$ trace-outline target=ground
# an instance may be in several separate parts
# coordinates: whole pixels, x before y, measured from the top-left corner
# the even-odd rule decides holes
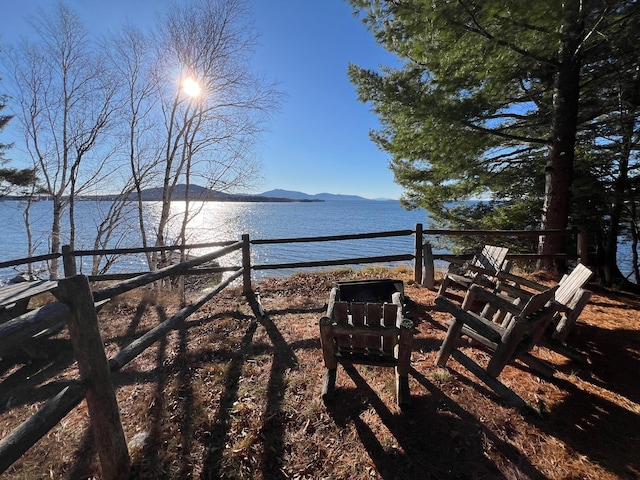
[[[409,272],[365,269],[298,275],[255,283],[254,288],[265,313],[254,310],[238,288],[226,289],[181,326],[113,375],[120,413],[131,456],[133,479],[245,478],[250,479],[432,479],[455,478],[484,479],[601,479],[640,478],[640,329],[638,323],[639,298],[588,286],[595,292],[567,343],[588,356],[590,364],[580,364],[540,347],[532,353],[557,367],[553,379],[540,379],[520,363],[506,368],[499,379],[530,405],[519,409],[507,404],[452,358],[444,369],[433,366],[449,317],[434,306],[435,293],[412,282]],[[415,331],[410,379],[413,406],[402,410],[396,405],[393,369],[369,366],[339,367],[335,400],[325,406],[319,397],[324,369],[320,350],[318,321],[324,311],[332,281],[360,278],[403,278]],[[47,358],[31,359],[20,350],[0,360],[0,434],[3,438],[61,388],[65,381],[78,376],[66,330],[38,347]],[[84,401],[1,475],[0,479],[102,478]],[[138,291],[115,299],[100,312],[100,327],[108,357],[178,310],[172,295]],[[467,346],[462,350],[483,365],[488,354]]]

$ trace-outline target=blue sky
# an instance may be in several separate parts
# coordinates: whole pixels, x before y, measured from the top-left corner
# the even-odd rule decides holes
[[[378,150],[368,136],[368,131],[379,127],[376,116],[369,111],[369,106],[357,101],[355,88],[349,81],[346,73],[349,62],[368,68],[395,64],[395,58],[376,44],[361,22],[354,18],[347,0],[251,0],[253,19],[260,34],[260,43],[255,53],[255,67],[270,80],[279,82],[280,88],[287,96],[281,110],[272,117],[268,132],[264,134],[256,148],[257,157],[261,160],[263,181],[254,190],[260,192],[278,188],[301,191],[311,194],[322,193],[354,194],[369,198],[398,198],[401,192],[388,168],[389,155]],[[154,20],[156,12],[171,3],[161,0],[67,0],[67,4],[77,12],[92,32],[103,33],[106,28],[115,29],[127,22],[141,26]],[[52,0],[19,0],[5,3],[2,8],[4,20],[0,26],[0,34],[3,44],[16,40],[29,27],[25,19],[36,12],[38,6],[48,7]],[[5,143],[11,142],[7,128],[0,139]],[[7,156],[17,157],[15,151]]]

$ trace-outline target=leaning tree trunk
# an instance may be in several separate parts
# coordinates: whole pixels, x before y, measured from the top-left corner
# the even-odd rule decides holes
[[[582,25],[578,20],[580,12],[576,10],[568,13],[568,20],[565,25],[564,39],[560,53],[559,63],[554,84],[552,127],[548,161],[545,170],[545,193],[541,225],[543,229],[567,229],[571,197],[570,192],[572,181],[579,103],[580,73],[580,57],[577,52],[582,34]],[[561,253],[564,249],[561,236],[541,236],[539,243],[539,255],[551,255]],[[544,256],[537,264],[540,269],[563,271],[565,267],[563,263]]]

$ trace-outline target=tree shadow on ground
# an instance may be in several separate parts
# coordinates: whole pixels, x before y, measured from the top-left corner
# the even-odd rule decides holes
[[[581,352],[585,352],[590,362],[587,366],[576,362],[568,362],[556,368],[567,375],[573,375],[600,388],[604,388],[623,396],[635,403],[640,404],[640,350],[640,330],[611,330],[587,324],[578,324],[566,343]]]
[[[637,429],[640,424],[640,415],[629,410],[601,396],[585,390],[564,379],[555,378],[551,381],[557,386],[567,391],[566,400],[551,408],[544,418],[531,419],[533,424],[548,435],[560,439],[580,454],[599,464],[620,478],[640,478],[640,436]]]
[[[347,365],[343,369],[355,384],[355,388],[340,388],[332,401],[327,403],[327,409],[338,426],[344,428],[352,424],[375,466],[378,473],[385,479],[408,478],[463,478],[486,479],[503,478],[504,474],[486,455],[485,450],[491,448],[500,450],[501,454],[510,461],[513,474],[520,478],[541,479],[545,478],[518,450],[499,438],[419,373],[412,368],[411,375],[417,382],[419,388],[413,387],[411,406],[398,413],[392,412],[368,384],[356,367]],[[363,414],[369,407],[373,409],[388,430],[388,434],[372,431]]]
[[[42,358],[30,358],[25,352],[17,351],[0,359],[0,374],[15,369],[12,373],[5,378],[0,385],[2,389],[0,396],[0,415],[10,409],[24,405],[48,400],[57,394],[69,382],[61,381],[48,381],[71,366],[75,360],[73,349],[70,340],[59,338],[42,339],[37,345]]]
[[[229,431],[230,416],[229,412],[238,395],[239,380],[245,358],[257,346],[251,342],[259,324],[264,328],[272,344],[268,349],[272,354],[272,364],[266,392],[267,404],[264,410],[264,419],[261,431],[263,457],[261,461],[263,478],[281,478],[279,467],[283,450],[284,426],[280,418],[285,391],[285,379],[286,371],[297,366],[297,359],[293,351],[269,316],[265,315],[252,294],[247,297],[257,320],[252,322],[244,336],[237,354],[233,355],[232,362],[224,382],[225,389],[218,412],[218,417],[210,430],[210,439],[207,443],[207,452],[203,470],[203,478],[218,478],[222,475],[221,466],[225,439]]]

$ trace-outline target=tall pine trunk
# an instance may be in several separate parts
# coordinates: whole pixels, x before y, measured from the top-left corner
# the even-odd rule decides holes
[[[572,180],[579,106],[580,84],[580,61],[579,48],[583,31],[578,4],[576,1],[574,7],[569,5],[564,30],[563,41],[559,57],[558,68],[554,82],[553,109],[549,155],[545,171],[545,192],[541,225],[542,229],[567,229],[570,210]],[[538,254],[547,255],[562,253],[564,249],[562,236],[540,236]],[[538,263],[539,268],[561,272],[565,267],[564,263],[550,258],[542,258]]]

